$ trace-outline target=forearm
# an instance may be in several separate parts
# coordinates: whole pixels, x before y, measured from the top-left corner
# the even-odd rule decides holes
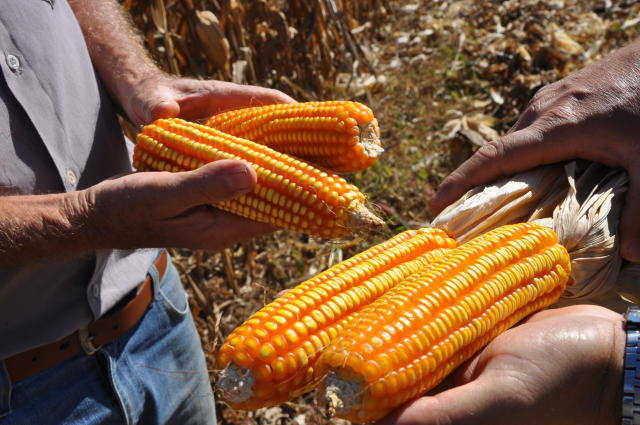
[[[142,38],[137,34],[127,14],[115,0],[68,0],[81,26],[92,61],[104,83],[111,94],[116,100],[122,103],[132,88],[147,78],[163,74],[150,57],[142,42]]]
[[[81,253],[90,250],[89,233],[78,207],[76,192],[71,193],[44,195],[10,196],[0,197],[0,267],[14,266],[49,257],[57,257]]]

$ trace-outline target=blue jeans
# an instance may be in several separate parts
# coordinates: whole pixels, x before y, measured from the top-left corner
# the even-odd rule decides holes
[[[155,267],[150,270],[154,285],[154,299],[139,323],[120,338],[104,346],[94,355],[79,354],[40,373],[11,385],[4,363],[0,361],[0,425],[63,424],[84,425],[163,424],[216,424],[215,406],[200,340],[193,322],[184,290],[174,266],[169,262],[165,276],[159,284]]]

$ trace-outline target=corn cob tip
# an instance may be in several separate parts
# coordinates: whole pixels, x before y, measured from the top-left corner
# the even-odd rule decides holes
[[[364,149],[365,153],[368,157],[375,158],[379,157],[384,151],[381,145],[379,136],[378,132],[378,128],[376,123],[372,121],[366,123],[358,125],[360,132],[360,143]]]
[[[349,212],[345,222],[347,228],[355,230],[367,230],[382,226],[385,222],[373,213],[361,202],[354,202],[349,210]]]
[[[239,404],[245,402],[253,397],[253,388],[255,384],[255,379],[251,370],[247,368],[237,366],[232,363],[222,371],[216,382],[216,388],[221,394],[224,400],[232,404]]]

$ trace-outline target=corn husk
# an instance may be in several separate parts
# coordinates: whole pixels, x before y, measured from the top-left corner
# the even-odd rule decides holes
[[[441,228],[461,244],[490,230],[503,225],[526,221],[533,215],[537,218],[544,218],[538,210],[543,208],[559,196],[564,196],[568,187],[562,165],[555,165],[541,167],[506,178],[501,179],[491,184],[472,189],[456,202],[445,209],[431,222],[433,226]]]
[[[572,276],[575,284],[569,286],[563,297],[568,300],[584,300],[602,298],[610,299],[612,291],[623,291],[622,285],[617,284],[623,262],[618,252],[618,224],[629,179],[625,171],[606,167],[600,164],[585,162],[571,162],[563,166],[555,165],[541,167],[474,189],[446,209],[433,220],[432,225],[443,229],[461,243],[496,227],[520,221],[533,221],[553,228],[558,235],[560,243],[566,247],[572,260]],[[640,300],[640,285],[629,285],[623,287],[628,299],[634,294]],[[634,272],[640,277],[640,265]]]

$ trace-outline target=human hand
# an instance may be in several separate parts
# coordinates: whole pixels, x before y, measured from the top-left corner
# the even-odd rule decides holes
[[[211,207],[209,205],[234,198],[250,191],[256,183],[256,174],[252,167],[240,161],[222,160],[207,164],[196,170],[176,173],[164,172],[144,172],[129,174],[104,181],[83,191],[76,192],[71,205],[73,220],[84,222],[89,246],[94,248],[182,247],[200,249],[222,249],[242,240],[273,230],[273,226],[243,218]]]
[[[620,423],[624,347],[626,338],[620,315],[604,308],[590,305],[582,305],[558,309],[545,310],[532,316],[525,322],[507,331],[496,338],[475,357],[457,370],[452,378],[455,386],[434,395],[420,398],[397,410],[376,425],[504,425],[516,423],[520,425],[604,425]]]
[[[470,158],[443,181],[431,203],[432,210],[438,212],[472,188],[491,181],[498,177],[513,174],[536,166],[577,158],[587,159],[611,166],[624,168],[628,171],[630,183],[620,224],[620,254],[630,261],[640,261],[640,227],[636,223],[640,213],[640,112],[640,40],[585,68],[539,90],[508,134],[483,146]]]
[[[147,124],[157,119],[176,117],[191,120],[206,118],[223,111],[245,107],[279,103],[295,103],[293,99],[277,90],[248,85],[242,85],[216,80],[202,80],[172,77],[162,74],[155,74],[126,89],[127,96],[120,96],[123,100],[122,105],[129,117],[135,124],[142,125]]]

